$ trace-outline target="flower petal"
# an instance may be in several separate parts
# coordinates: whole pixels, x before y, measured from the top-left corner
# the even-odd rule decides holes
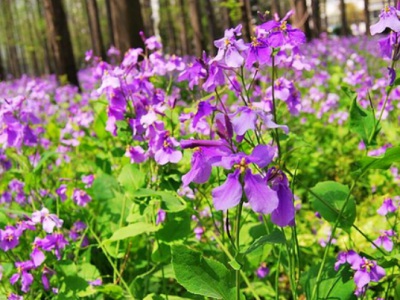
[[[233,207],[239,204],[243,193],[241,184],[239,180],[240,173],[237,169],[234,173],[229,174],[225,183],[218,187],[213,189],[212,193],[213,201],[214,205],[217,210],[225,210]]]
[[[261,213],[268,214],[275,210],[278,206],[278,198],[277,193],[270,188],[262,178],[260,175],[256,175],[252,174],[250,170],[247,170],[244,179],[244,189],[248,200],[252,208],[256,212]]]

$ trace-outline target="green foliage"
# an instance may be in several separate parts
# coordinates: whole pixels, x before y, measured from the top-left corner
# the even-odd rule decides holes
[[[315,187],[311,188],[310,197],[314,209],[319,212],[324,219],[334,224],[339,219],[338,227],[345,229],[349,229],[354,223],[356,216],[356,204],[354,198],[349,194],[350,192],[348,187],[339,183],[331,181],[319,182]],[[342,214],[339,213],[343,210]]]

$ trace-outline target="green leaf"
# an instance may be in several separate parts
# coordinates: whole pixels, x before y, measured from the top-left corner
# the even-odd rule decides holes
[[[214,260],[203,257],[201,253],[182,245],[172,245],[172,263],[176,278],[179,284],[186,288],[188,292],[208,297],[219,299],[225,299],[230,300],[235,298],[235,288],[231,279],[231,272],[222,264]]]
[[[266,244],[284,244],[286,240],[285,237],[284,233],[282,231],[275,229],[271,234],[262,236],[253,242],[253,244],[245,251],[245,255],[252,252],[258,248],[265,245]]]
[[[377,133],[379,132],[380,128],[374,128],[376,120],[372,110],[367,110],[361,107],[357,102],[357,94],[353,91],[346,87],[342,87],[343,90],[351,100],[349,127],[350,131],[359,135],[367,146],[369,139],[373,134],[373,139],[371,144],[375,144],[374,140]]]
[[[236,270],[236,271],[241,269],[242,266],[234,259],[232,260],[229,262],[228,262],[231,267],[235,270]]]
[[[101,201],[110,199],[114,198],[115,194],[115,191],[119,191],[119,187],[118,183],[115,178],[110,175],[105,174],[101,174],[101,175],[95,177],[95,179],[93,183],[93,190],[94,196],[97,200]]]
[[[123,288],[117,285],[109,283],[110,284],[106,284],[96,287],[96,290],[106,295],[111,297],[113,299],[124,299],[124,293]]]
[[[145,174],[138,169],[136,165],[130,164],[126,164],[122,169],[120,174],[117,179],[118,181],[124,189],[125,191],[129,192],[133,192],[144,186],[145,182]]]
[[[137,223],[131,224],[125,227],[123,227],[114,232],[114,233],[108,241],[115,241],[122,240],[140,235],[145,233],[149,233],[157,231],[158,229],[157,227],[151,224],[142,222]]]
[[[345,300],[353,300],[357,299],[354,294],[355,284],[352,278],[352,272],[350,271],[348,266],[341,268],[337,273],[334,269],[334,260],[330,258],[326,263],[322,273],[321,279],[317,293],[316,299]],[[302,277],[300,283],[304,288],[308,299],[311,299],[313,290],[316,283],[316,280],[320,265],[318,264],[311,267]]]
[[[357,163],[357,167],[359,167],[363,172],[369,169],[385,169],[383,170],[390,168],[391,165],[396,162],[400,162],[400,146],[396,147],[387,149],[383,157],[366,157],[361,160]]]
[[[339,216],[339,213],[344,205],[349,193],[349,187],[333,181],[319,182],[315,187],[311,188],[310,199],[311,199],[313,208],[320,213],[323,218],[329,222],[335,223]],[[342,214],[338,227],[345,229],[350,228],[354,223],[356,216],[356,206],[354,198],[351,195]]]
[[[47,161],[58,156],[58,153],[51,151],[47,151],[42,154],[40,159],[38,163],[34,169],[33,170],[34,173],[39,173],[42,169]]]
[[[137,198],[146,197],[157,197],[161,198],[162,203],[161,207],[167,212],[178,212],[184,210],[186,207],[186,202],[179,196],[175,193],[168,191],[156,191],[149,189],[140,189],[133,193],[133,196]]]
[[[186,211],[182,211],[175,213],[167,213],[166,220],[156,234],[159,240],[168,243],[179,240],[186,239],[188,235],[192,234],[191,225],[191,215]]]

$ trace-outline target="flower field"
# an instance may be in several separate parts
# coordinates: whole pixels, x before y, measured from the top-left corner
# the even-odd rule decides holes
[[[159,39],[143,37],[146,48],[130,49],[118,64],[118,48],[108,50],[110,64],[86,52],[87,67],[78,73],[82,89],[58,82],[56,76],[30,77],[25,75],[16,80],[0,82],[0,294],[9,299],[228,299],[400,299],[400,254],[399,250],[400,160],[400,81],[396,76],[396,63],[399,58],[398,32],[400,24],[395,7],[382,9],[380,21],[371,27],[371,32],[381,37],[333,37],[326,35],[308,42],[303,32],[287,23],[290,13],[281,19],[268,20],[263,14],[250,43],[243,42],[241,25],[225,30],[224,36],[214,42],[218,52],[216,56],[182,57],[165,53]]]

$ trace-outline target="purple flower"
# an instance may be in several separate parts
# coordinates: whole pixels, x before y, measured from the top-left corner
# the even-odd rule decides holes
[[[398,11],[394,7],[386,5],[382,10],[379,16],[379,21],[375,24],[370,26],[370,31],[372,36],[378,33],[382,33],[386,28],[390,28],[392,30],[396,32],[400,32],[400,21],[398,17]]]
[[[12,293],[11,293],[7,296],[7,300],[23,300],[23,296],[20,296],[16,294]]]
[[[59,233],[54,233],[50,235],[48,235],[44,238],[38,241],[40,244],[43,250],[47,251],[51,251],[54,250],[56,256],[59,261],[61,258],[61,252],[60,250],[64,249],[68,242],[65,238],[63,234]]]
[[[72,198],[75,203],[80,206],[85,207],[92,199],[84,190],[76,189],[75,188],[73,194]]]
[[[368,259],[360,257],[353,262],[351,267],[356,271],[354,275],[354,280],[356,284],[358,289],[362,288],[372,281],[377,282],[385,276],[385,270],[381,267],[376,264],[376,262]]]
[[[145,152],[142,147],[138,146],[127,146],[125,154],[125,156],[130,158],[130,162],[133,164],[134,163],[141,163],[147,160],[147,156]]]
[[[270,271],[270,270],[267,266],[265,262],[264,263],[263,262],[257,270],[256,273],[258,277],[258,278],[262,279],[269,275]]]
[[[61,184],[56,190],[56,194],[59,196],[61,201],[64,202],[67,198],[66,192],[67,190],[67,186],[65,184]]]
[[[53,276],[55,273],[56,272],[52,270],[45,266],[44,267],[42,273],[41,279],[42,281],[43,286],[45,290],[49,290],[50,288],[50,284],[49,277]]]
[[[159,209],[157,213],[156,220],[156,225],[160,225],[159,224],[164,222],[166,218],[166,213],[163,209]]]
[[[291,190],[289,184],[288,180],[285,174],[280,169],[271,168],[268,172],[267,177],[267,181],[271,186],[272,190],[276,191],[279,201],[278,207],[272,212],[271,217],[271,221],[277,225],[283,227],[288,225],[293,226],[295,219],[295,209],[293,199],[294,198]]]
[[[5,230],[0,230],[0,247],[3,251],[7,251],[16,247],[19,243],[19,237],[22,232],[15,229],[15,228],[11,226],[7,226],[6,225]]]
[[[202,236],[204,233],[204,228],[200,226],[198,226],[194,228],[194,232],[197,240],[201,240]]]
[[[70,231],[69,236],[73,241],[76,241],[81,238],[82,234],[85,230],[87,227],[87,226],[84,222],[80,221],[78,221],[74,223]],[[80,246],[82,247],[86,247],[89,243],[87,236],[84,236],[84,237]]]
[[[33,213],[32,214],[32,222],[36,224],[37,224],[41,223],[44,231],[48,233],[52,233],[54,229],[54,227],[61,228],[62,224],[63,224],[63,220],[59,219],[57,215],[53,214],[50,214],[48,209],[44,207],[41,211],[37,211]]]
[[[251,43],[247,44],[248,48],[246,52],[246,59],[245,66],[250,69],[254,63],[258,63],[260,66],[270,62],[272,53],[272,51],[267,42],[266,38],[267,32],[261,28],[256,27],[256,37],[252,37]]]
[[[21,280],[21,291],[25,292],[26,294],[29,290],[34,278],[33,277],[28,271],[34,268],[34,265],[32,261],[25,261],[23,262],[16,262],[15,265],[17,269],[17,273],[13,274],[10,279],[10,282],[13,286],[17,281]]]
[[[161,165],[165,165],[169,162],[174,163],[176,163],[180,161],[182,157],[182,153],[174,148],[180,145],[179,144],[174,138],[170,136],[168,131],[165,131],[160,134],[159,134],[155,149],[154,157],[156,162]]]
[[[378,208],[377,213],[383,216],[385,216],[389,213],[392,213],[396,211],[397,209],[397,207],[391,198],[387,198],[389,199],[385,199],[383,203],[379,209]]]
[[[85,185],[85,188],[90,188],[92,186],[94,179],[94,175],[92,174],[91,174],[84,176],[84,175],[81,177],[82,181]]]
[[[225,183],[218,187],[212,190],[212,194],[214,205],[217,210],[226,210],[239,204],[243,195],[243,189],[249,203],[254,211],[260,213],[268,214],[275,210],[278,206],[278,200],[277,193],[268,186],[262,176],[258,174],[253,174],[249,167],[249,163],[253,163],[262,168],[269,164],[272,160],[275,150],[268,146],[260,145],[253,150],[252,155],[246,155],[242,153],[232,155],[221,159],[220,165],[227,169],[234,167],[235,171],[227,176]],[[243,186],[239,178],[242,174]]]
[[[91,280],[93,281],[88,281],[89,285],[94,286],[100,286],[102,284],[102,280],[100,277],[99,279]]]
[[[395,232],[392,230],[388,230],[386,231],[381,231],[381,233],[379,237],[374,241],[375,244],[379,246],[383,246],[384,249],[389,252],[392,251],[393,247],[393,241],[389,238],[395,236]]]
[[[242,24],[240,24],[235,28],[225,30],[224,37],[214,42],[214,45],[218,48],[218,52],[216,57],[210,61],[210,64],[214,62],[218,62],[228,67],[234,68],[238,68],[243,65],[244,59],[240,52],[245,51],[248,47],[244,43],[243,39],[236,40],[236,37],[241,35]]]

